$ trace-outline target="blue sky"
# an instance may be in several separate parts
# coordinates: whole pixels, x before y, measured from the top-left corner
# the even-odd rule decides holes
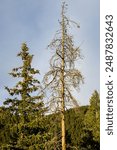
[[[12,68],[20,66],[20,59],[16,57],[17,53],[20,51],[21,43],[26,42],[30,50],[30,54],[34,54],[33,65],[34,67],[39,69],[41,74],[39,77],[40,80],[42,80],[42,76],[49,70],[49,60],[52,55],[51,51],[47,50],[47,46],[51,41],[54,36],[55,32],[59,29],[59,25],[58,21],[60,18],[61,4],[62,0],[0,0],[0,69],[1,67],[0,76],[0,105],[4,100],[4,99],[8,97],[8,93],[4,90],[4,86],[8,86],[11,87],[15,84],[15,80],[8,75]],[[68,4],[67,16],[71,19],[79,23],[81,28],[78,30],[73,29],[74,36],[74,40],[76,45],[81,45],[81,50],[84,57],[83,61],[77,62],[77,66],[81,71],[85,79],[85,83],[81,87],[77,97],[80,105],[85,105],[89,103],[89,99],[91,95],[95,89],[99,91],[99,73],[100,59],[99,54],[100,56],[99,45],[99,26],[100,22],[99,21],[100,17],[99,10],[99,0],[65,0]]]

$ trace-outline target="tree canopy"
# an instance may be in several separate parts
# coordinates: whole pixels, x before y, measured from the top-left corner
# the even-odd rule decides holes
[[[12,149],[16,148],[21,149],[32,149],[30,150],[37,149],[45,149],[45,143],[48,139],[49,137],[49,133],[45,131],[47,131],[46,118],[44,115],[47,110],[44,106],[43,100],[44,94],[42,90],[42,88],[40,84],[40,81],[35,78],[34,75],[39,74],[39,70],[34,69],[31,65],[33,57],[34,56],[29,54],[29,50],[26,44],[24,43],[23,42],[22,47],[20,53],[19,52],[17,56],[21,58],[22,62],[22,66],[21,66],[17,68],[13,68],[11,73],[9,74],[14,78],[18,78],[19,80],[17,84],[12,88],[5,87],[5,88],[8,92],[11,98],[7,98],[4,102],[4,106],[6,107],[1,108],[1,114],[3,118],[4,123],[5,123],[7,118],[7,125],[3,126],[3,129],[8,131],[1,140],[2,144],[2,146],[8,148]],[[3,114],[4,110],[6,112]]]

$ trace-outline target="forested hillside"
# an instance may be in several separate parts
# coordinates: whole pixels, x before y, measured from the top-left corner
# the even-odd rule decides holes
[[[43,115],[43,116],[38,115],[36,119],[36,112],[34,111],[32,115],[31,109],[28,113],[28,117],[25,123],[26,124],[22,124],[22,120],[21,119],[19,120],[17,113],[13,113],[13,109],[9,109],[1,106],[0,111],[0,149],[3,150],[16,150],[14,149],[23,150],[61,150],[61,131],[60,114]],[[66,120],[65,119],[66,129],[66,138],[67,150],[99,150],[100,144],[99,113],[99,95],[97,91],[94,91],[93,95],[91,97],[89,106],[83,106],[67,110],[65,114]],[[35,113],[34,117],[32,116]]]
[[[67,150],[99,150],[100,148],[100,102],[99,95],[97,91],[96,92],[95,90],[90,99],[90,105],[77,107],[75,108],[70,109],[65,112],[65,116],[66,120],[65,119],[66,129],[66,144]],[[52,138],[54,142],[53,146],[50,148],[48,149],[57,150],[61,149],[61,129],[60,118],[60,114],[54,114],[47,117],[50,125],[50,132],[53,133]]]

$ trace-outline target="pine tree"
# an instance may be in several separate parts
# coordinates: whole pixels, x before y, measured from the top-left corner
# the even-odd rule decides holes
[[[98,150],[100,146],[100,100],[99,93],[95,90],[92,95],[90,99],[90,105],[88,110],[84,118],[84,132],[83,132],[84,134],[82,139],[84,140],[82,145],[84,145],[88,150],[92,150],[93,149]]]
[[[99,93],[95,90],[90,99],[90,105],[89,110],[88,110],[85,118],[85,122],[86,128],[92,131],[94,138],[95,141],[99,142],[100,140],[100,100]]]
[[[60,24],[60,30],[58,30],[55,36],[55,37],[50,44],[49,47],[50,48],[55,50],[55,54],[52,57],[50,61],[50,71],[46,73],[46,74],[44,77],[44,82],[45,86],[51,89],[50,103],[51,109],[54,109],[54,111],[59,112],[61,115],[61,126],[62,132],[61,130],[62,146],[61,150],[66,150],[65,125],[65,110],[67,106],[67,104],[71,105],[72,104],[77,104],[77,101],[74,96],[73,98],[73,93],[71,92],[73,88],[78,89],[81,82],[83,82],[83,78],[82,75],[79,70],[75,68],[75,62],[76,60],[81,58],[80,49],[79,47],[75,47],[74,45],[73,38],[70,34],[69,31],[70,24],[72,23],[75,24],[79,29],[79,25],[73,21],[69,20],[66,16],[65,14],[65,10],[67,5],[64,2],[62,6],[62,11],[61,16],[62,18]]]
[[[38,81],[34,75],[39,74],[39,70],[34,69],[31,65],[33,57],[34,56],[29,54],[29,50],[26,44],[24,43],[23,42],[22,47],[20,52],[17,56],[21,58],[23,63],[20,67],[12,69],[12,72],[9,74],[13,77],[19,79],[18,83],[12,88],[5,87],[9,94],[10,94],[10,98],[6,99],[4,103],[5,107],[6,105],[7,110],[11,117],[9,121],[10,139],[9,143],[6,145],[9,146],[12,150],[13,148],[20,149],[33,150],[33,149],[37,150],[41,149],[45,149],[45,144],[49,137],[49,133],[46,132],[48,128],[45,121],[46,121],[46,115],[45,117],[46,108],[44,108],[44,104],[42,100],[44,95],[39,80]]]

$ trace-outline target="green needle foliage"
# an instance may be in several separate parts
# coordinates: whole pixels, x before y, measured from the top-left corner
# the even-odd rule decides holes
[[[49,133],[47,132],[48,128],[46,124],[46,119],[45,115],[46,109],[44,108],[44,104],[42,100],[44,95],[40,83],[34,76],[34,75],[39,74],[39,70],[34,69],[31,65],[33,56],[29,54],[29,50],[26,44],[24,43],[23,42],[22,47],[20,52],[17,56],[21,58],[23,63],[20,67],[12,69],[12,72],[9,74],[14,78],[18,78],[19,80],[17,84],[12,88],[5,87],[9,94],[10,94],[10,98],[7,98],[5,102],[4,103],[5,107],[1,108],[1,115],[4,110],[5,112],[3,121],[4,127],[2,127],[6,130],[5,134],[2,139],[3,143],[0,148],[7,149],[15,149],[30,150],[34,150],[45,149],[45,143],[48,141],[49,137]]]
[[[99,95],[97,91],[94,91],[94,92],[91,97],[90,102],[89,110],[88,110],[86,115],[85,118],[85,124],[86,128],[90,130],[91,132],[92,130],[93,138],[94,140],[98,142],[99,142],[100,138],[100,131],[99,133],[100,129],[99,131],[100,127],[100,99]]]
[[[82,141],[83,141],[81,145],[87,149],[88,150],[93,150],[91,149],[98,150],[100,146],[100,100],[99,93],[96,91],[95,90],[90,99],[90,105],[86,114],[84,118],[84,131],[82,133]]]

